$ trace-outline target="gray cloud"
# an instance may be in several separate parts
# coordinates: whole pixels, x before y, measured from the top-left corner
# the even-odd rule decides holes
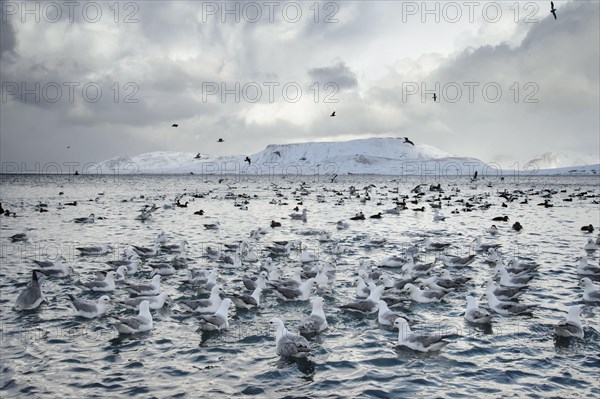
[[[111,20],[90,24],[80,18],[74,23],[37,24],[34,29],[14,18],[1,25],[0,79],[2,83],[13,82],[29,84],[55,82],[99,83],[103,90],[102,100],[93,103],[76,96],[75,101],[34,102],[29,98],[10,97],[0,105],[0,158],[4,161],[46,161],[63,159],[101,160],[120,155],[162,150],[203,152],[213,154],[256,152],[271,143],[360,138],[371,136],[407,136],[457,154],[491,160],[528,160],[542,152],[567,150],[584,153],[598,152],[599,62],[598,2],[572,2],[560,4],[558,22],[541,15],[537,24],[501,25],[446,24],[398,23],[397,12],[401,6],[398,2],[339,2],[338,23],[315,23],[308,3],[303,4],[304,19],[291,24],[278,15],[275,23],[220,22],[219,17],[202,21],[202,2],[139,2],[138,23],[117,25]],[[483,102],[480,89],[474,101],[422,103],[419,95],[402,100],[403,83],[446,84],[450,82],[495,82],[503,88],[503,97],[498,103]],[[218,94],[203,101],[203,85],[210,83],[241,86],[250,82],[278,82],[273,103],[269,101],[266,88],[256,103],[228,96],[223,102]],[[321,91],[317,102],[310,85],[335,81],[340,89],[332,103],[324,102],[325,92]],[[299,83],[303,96],[296,104],[282,99],[281,87],[290,82]],[[526,82],[537,83],[539,103],[523,103]],[[124,103],[126,83],[136,84],[135,103]],[[514,103],[510,87],[517,81],[521,101]],[[113,99],[115,82],[120,89],[119,102]],[[216,144],[216,137],[226,138],[226,145]],[[455,45],[447,38],[460,35]],[[176,130],[169,127],[175,122],[181,125]],[[64,148],[72,143],[71,151],[65,154]],[[328,118],[333,109],[339,117]]]
[[[309,69],[308,73],[311,78],[322,84],[333,83],[337,85],[341,90],[346,89],[350,89],[356,87],[358,83],[356,76],[343,62],[339,62],[331,67],[322,67]]]

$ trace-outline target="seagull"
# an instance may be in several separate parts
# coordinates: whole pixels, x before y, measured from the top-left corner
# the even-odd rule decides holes
[[[526,287],[530,280],[533,279],[533,276],[525,275],[509,275],[508,271],[502,266],[500,265],[496,267],[496,274],[500,274],[501,278],[500,279],[500,285],[506,287],[521,288]]]
[[[313,306],[311,314],[307,317],[301,321],[298,327],[298,331],[303,334],[317,333],[327,329],[328,325],[323,309],[324,301],[322,297],[314,297],[312,301]]]
[[[425,249],[429,251],[429,250],[438,251],[442,250],[450,246],[452,244],[446,243],[440,243],[432,242],[430,238],[426,237],[424,240]]]
[[[436,102],[437,102],[437,96],[435,92],[433,95],[433,101]]]
[[[399,290],[403,289],[406,285],[407,284],[411,283],[415,280],[413,278],[397,279],[392,280],[388,276],[384,275],[379,276],[379,281],[383,283],[386,289],[394,289]]]
[[[580,310],[579,305],[574,305],[569,308],[568,314],[566,318],[562,320],[556,325],[555,330],[556,335],[562,337],[575,337],[580,339],[584,338],[584,333],[580,319]]]
[[[464,316],[465,320],[471,323],[478,324],[485,324],[489,323],[492,319],[491,314],[487,311],[479,308],[477,304],[477,298],[472,296],[467,296],[466,298],[467,302],[466,311]]]
[[[75,218],[74,221],[76,223],[94,223],[95,216],[93,213],[88,216],[89,217],[85,217]]]
[[[174,253],[180,253],[186,250],[186,245],[189,243],[186,241],[182,241],[178,244],[164,244],[159,247],[163,251]]]
[[[503,300],[511,300],[520,297],[524,293],[523,288],[507,287],[501,287],[497,285],[491,278],[488,278],[486,288],[486,292],[489,291],[493,293],[498,299]]]
[[[600,302],[600,288],[596,287],[590,279],[585,277],[580,280],[584,287],[584,291],[583,296],[584,301],[593,302]]]
[[[201,313],[213,313],[217,311],[221,304],[222,300],[220,297],[220,295],[222,288],[220,285],[215,285],[211,290],[210,296],[208,299],[192,300],[180,301],[181,305],[186,309],[194,312]]]
[[[91,282],[82,283],[82,285],[89,289],[93,291],[102,292],[114,291],[116,287],[115,288],[115,283],[114,279],[116,276],[116,271],[111,271],[106,274],[105,279],[90,281]]]
[[[497,235],[498,233],[498,229],[496,225],[491,225],[491,227],[487,229],[486,228],[486,232],[490,234],[491,235]]]
[[[26,231],[25,230],[21,233],[18,233],[13,235],[10,237],[13,243],[14,242],[21,242],[28,241],[29,237]]]
[[[246,155],[245,162],[248,162],[248,165],[251,165],[251,159],[247,156]]]
[[[200,327],[203,331],[218,331],[225,330],[229,328],[228,317],[228,309],[232,303],[231,299],[225,298],[221,303],[219,307],[215,313],[211,315],[203,315]]]
[[[143,296],[131,298],[124,299],[122,303],[126,306],[132,308],[139,308],[140,303],[144,301],[149,301],[149,309],[161,309],[165,303],[168,298],[168,294],[164,292],[154,296]]]
[[[263,287],[257,286],[254,290],[251,295],[244,294],[242,295],[232,295],[231,299],[237,308],[250,309],[254,308],[259,307],[260,303],[260,297]]]
[[[316,283],[315,278],[310,278],[297,287],[289,287],[282,285],[276,285],[273,283],[268,283],[274,286],[277,295],[281,298],[285,300],[294,300],[305,301],[309,299],[310,293],[312,288]]]
[[[242,280],[243,283],[246,288],[250,290],[255,290],[257,287],[261,287],[263,289],[267,288],[266,287],[266,282],[268,275],[266,271],[261,271],[258,277],[252,277],[244,276]]]
[[[107,308],[107,304],[110,300],[107,295],[103,295],[99,298],[97,302],[92,300],[78,299],[72,295],[68,294],[69,299],[73,310],[76,316],[81,316],[90,319],[100,316],[106,312]]]
[[[278,318],[272,318],[270,321],[270,325],[276,328],[276,354],[283,357],[305,357],[310,351],[309,344],[305,337],[288,332],[282,320]]]
[[[177,128],[179,125],[175,123],[174,124],[173,123],[171,127]]]
[[[443,340],[450,335],[428,335],[421,333],[416,334],[412,332],[406,320],[400,317],[394,321],[394,327],[399,328],[398,341],[398,345],[404,346],[415,351],[426,352],[437,351],[449,342]]]
[[[221,138],[220,138],[216,141],[220,143],[224,142],[225,141]]]
[[[556,11],[557,11],[554,6],[554,4],[551,0],[551,8],[550,12],[551,12],[555,19],[556,21],[557,19]]]
[[[55,260],[54,261],[48,260],[38,261],[40,260],[33,260],[33,262],[37,264],[39,267],[44,268],[57,268],[62,267],[62,261],[66,261],[66,260],[63,256],[59,255],[55,258]]]
[[[84,247],[79,247],[75,248],[80,252],[80,255],[85,256],[85,255],[94,256],[101,256],[107,254],[112,248],[110,245],[106,244],[101,244],[103,245]]]
[[[495,312],[504,315],[518,314],[531,313],[530,309],[535,305],[530,305],[522,304],[514,302],[507,302],[501,301],[496,297],[492,291],[488,289],[486,294],[488,301],[489,308]]]
[[[345,221],[341,220],[336,223],[336,228],[339,230],[345,230],[349,228],[349,223]]]
[[[482,243],[482,239],[478,236],[475,240],[473,240],[476,244],[475,248],[477,252],[483,252],[487,253],[492,248],[496,249],[501,245],[499,244],[486,244]]]
[[[45,277],[38,276],[37,272],[33,270],[32,275],[32,279],[29,285],[24,289],[20,293],[17,298],[16,303],[16,308],[19,310],[31,310],[36,308],[46,299],[42,291],[42,285]]]
[[[452,266],[459,267],[467,266],[471,264],[474,260],[476,256],[474,253],[473,255],[469,255],[465,257],[461,257],[452,255],[440,255],[440,259],[445,266],[452,267]]]
[[[36,269],[36,271],[43,274],[48,277],[55,277],[60,278],[65,277],[70,275],[70,274],[73,270],[71,266],[69,265],[61,265],[57,267],[49,267],[38,269]]]
[[[160,284],[161,276],[157,274],[153,276],[153,277],[150,283],[142,284],[127,283],[129,292],[135,295],[142,296],[152,296],[160,294]]]
[[[587,262],[588,257],[584,255],[580,260],[580,264],[578,265],[577,272],[578,274],[586,276],[591,276],[596,277],[600,276],[600,268],[589,264]]]
[[[130,334],[149,331],[153,328],[153,321],[152,316],[149,309],[149,303],[146,299],[140,303],[139,308],[139,312],[137,316],[128,317],[119,319],[119,323],[117,327],[118,332],[122,334]]]
[[[293,220],[301,220],[306,221],[307,219],[307,210],[305,207],[302,212],[303,213],[293,213],[289,214],[290,218]]]
[[[402,143],[406,143],[411,145],[414,146],[414,144],[411,140],[410,141],[408,137],[404,137],[404,142]]]
[[[586,244],[583,248],[585,251],[592,252],[596,251],[598,249],[598,245],[594,242],[592,238],[588,238],[588,240]]]
[[[384,289],[384,285],[380,285],[373,288],[367,298],[368,299],[351,302],[340,306],[340,308],[367,314],[372,313],[378,311],[379,301],[382,293]]]
[[[378,321],[380,325],[391,327],[393,326],[396,319],[401,318],[408,320],[409,318],[404,314],[397,313],[390,311],[386,302],[380,299],[378,303],[379,304],[378,309]]]
[[[335,117],[336,116],[336,112],[334,111],[333,111],[330,116],[331,117]]]
[[[430,290],[422,290],[411,283],[405,285],[404,290],[410,292],[410,297],[413,301],[421,303],[425,303],[440,302],[442,298],[447,294],[442,291]]]
[[[218,221],[212,224],[203,224],[204,228],[208,230],[215,230],[219,229],[220,224]]]
[[[133,249],[139,256],[144,257],[153,257],[157,255],[160,249],[160,245],[156,242],[150,247],[144,247],[132,245]]]

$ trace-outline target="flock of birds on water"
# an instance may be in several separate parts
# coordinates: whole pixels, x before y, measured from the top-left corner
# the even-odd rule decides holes
[[[223,249],[207,247],[204,255],[215,267],[196,268],[187,255],[187,241],[171,242],[162,230],[150,246],[131,245],[124,249],[122,259],[106,261],[107,273],[89,276],[76,283],[79,288],[101,296],[94,300],[68,294],[68,300],[75,316],[89,319],[103,317],[111,304],[111,297],[118,292],[130,294],[116,305],[136,310],[137,314],[117,319],[114,325],[119,334],[135,334],[150,331],[154,326],[152,312],[173,301],[162,289],[163,277],[196,293],[194,298],[176,298],[176,303],[182,310],[196,315],[201,331],[225,331],[230,327],[232,306],[240,311],[260,312],[262,297],[270,291],[284,301],[310,301],[313,309],[298,324],[295,332],[288,330],[280,317],[269,320],[275,331],[275,352],[281,357],[303,357],[312,351],[310,339],[328,328],[324,297],[335,295],[337,259],[343,257],[346,247],[335,242],[334,233],[323,231],[318,237],[320,242],[331,244],[328,250],[332,256],[323,260],[304,247],[301,240],[273,241],[258,252],[251,243],[262,239],[270,230],[279,228],[282,224],[307,223],[309,210],[299,208],[311,193],[309,185],[303,182],[291,192],[297,204],[287,218],[271,222],[270,226],[253,229],[249,234],[249,240],[224,244]],[[505,263],[499,244],[492,242],[500,234],[516,234],[524,227],[498,228],[496,224],[509,222],[509,217],[504,215],[490,218],[492,224],[473,240],[475,252],[463,257],[449,254],[450,243],[437,242],[428,237],[407,247],[402,253],[386,257],[377,264],[363,259],[349,269],[355,278],[355,298],[339,306],[343,311],[356,312],[368,317],[375,316],[381,326],[398,330],[397,344],[419,352],[439,351],[452,336],[413,331],[417,317],[402,306],[408,300],[419,303],[440,303],[449,293],[462,291],[465,299],[464,320],[473,325],[489,325],[496,315],[513,316],[534,313],[536,305],[519,302],[518,298],[526,291],[539,266],[534,259],[514,258]],[[444,221],[446,217],[441,214],[442,205],[457,206],[452,213],[479,211],[498,205],[491,202],[490,193],[474,195],[467,199],[459,198],[460,188],[455,185],[447,195],[441,185],[420,184],[403,196],[397,187],[387,192],[394,194],[393,207],[368,217],[361,212],[335,224],[337,230],[347,230],[351,223],[365,223],[369,219],[394,217],[403,213],[422,211],[415,205],[425,203],[434,211],[433,220]],[[46,279],[65,278],[71,275],[74,265],[65,264],[62,255],[50,260],[35,260],[30,283],[16,298],[16,311],[36,311],[45,300],[43,285]],[[552,207],[551,201],[562,195],[562,201],[591,200],[598,205],[600,196],[590,191],[545,189],[537,191],[532,189],[496,192],[503,209],[516,200],[526,205],[531,197],[542,197],[538,206]],[[600,267],[588,263],[588,255],[593,255],[600,245],[600,237],[589,237],[583,248],[577,269],[583,302],[593,305],[600,305],[600,290],[593,280],[600,280]],[[465,294],[470,291],[469,265],[479,256],[494,267],[494,275],[488,278],[485,287],[486,307],[479,305],[479,297]],[[555,336],[585,338],[578,305],[572,305],[564,319],[555,328]],[[338,205],[357,199],[363,204],[370,200],[375,184],[360,190],[353,186],[346,189],[325,188]],[[112,249],[110,244],[77,248],[81,257],[107,256]],[[237,207],[245,210],[253,197],[229,191],[224,198],[234,199]],[[159,206],[146,204],[136,219],[149,222]],[[275,195],[270,204],[288,204],[282,189],[271,183]],[[29,239],[28,231],[10,236],[10,241],[26,243]],[[221,272],[246,272],[243,278],[225,280]],[[371,237],[366,244],[375,248],[386,243],[386,238]],[[77,224],[95,223],[95,214],[72,220]],[[182,198],[190,193],[185,193],[162,207],[176,209]],[[219,221],[204,224],[205,230],[219,230]],[[437,254],[433,263],[423,263],[421,257],[428,254]],[[594,228],[592,224],[580,228],[583,234],[593,234]],[[194,198],[206,198],[209,192],[192,194]],[[295,262],[289,258],[293,250],[300,255]],[[324,194],[316,194],[317,202],[326,202]],[[35,209],[48,208],[47,204],[39,203]],[[186,277],[182,280],[180,271],[185,269]],[[386,205],[380,197],[378,205]]]

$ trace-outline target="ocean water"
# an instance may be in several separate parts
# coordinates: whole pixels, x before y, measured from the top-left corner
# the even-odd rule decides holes
[[[378,176],[340,176],[334,181],[318,176],[287,178],[276,176],[248,179],[189,176],[2,176],[0,197],[3,207],[16,212],[17,218],[1,216],[0,319],[0,396],[5,397],[269,397],[302,396],[316,398],[358,397],[389,398],[418,397],[470,398],[477,397],[600,397],[600,305],[584,304],[576,268],[587,238],[599,236],[579,231],[582,225],[600,226],[600,181],[598,177],[532,177],[502,181],[489,178],[474,185],[466,178],[395,178]],[[92,279],[96,272],[111,270],[105,261],[119,258],[126,245],[151,245],[160,229],[166,232],[171,243],[187,240],[189,266],[218,270],[225,293],[244,291],[239,278],[245,274],[258,274],[259,264],[245,263],[238,269],[224,268],[204,256],[207,246],[225,249],[224,245],[246,240],[265,258],[265,247],[275,240],[301,239],[303,246],[323,260],[336,260],[336,279],[331,293],[324,295],[329,329],[309,339],[313,353],[305,360],[290,361],[276,356],[274,334],[267,321],[274,316],[283,319],[291,332],[311,310],[310,302],[283,302],[270,289],[263,292],[260,309],[231,311],[229,331],[218,333],[199,332],[199,316],[182,310],[178,300],[197,297],[195,291],[180,284],[186,270],[162,278],[162,287],[173,299],[162,310],[153,310],[154,329],[147,333],[119,337],[114,327],[116,318],[134,313],[118,303],[128,296],[121,282],[112,296],[106,316],[90,320],[72,316],[66,294],[97,299],[101,294],[86,291],[78,282]],[[472,280],[437,304],[415,304],[402,292],[393,294],[405,299],[406,311],[419,318],[412,331],[450,332],[455,335],[440,352],[420,354],[394,345],[399,332],[378,326],[376,314],[365,316],[342,311],[338,306],[355,298],[353,282],[361,258],[377,263],[386,256],[402,254],[404,249],[426,237],[453,244],[447,252],[464,256],[474,252],[473,239],[480,235],[486,243],[499,243],[505,260],[518,256],[541,264],[520,301],[537,305],[530,316],[495,316],[489,328],[476,328],[463,322],[466,294],[484,295],[483,282],[495,273],[482,253],[466,268],[449,268],[453,275],[466,275]],[[48,279],[43,288],[48,301],[33,311],[19,312],[13,308],[17,295],[29,282],[34,259],[52,258],[61,253],[77,272],[63,279]],[[335,223],[362,211],[368,216],[392,207],[397,195],[411,195],[410,190],[422,182],[425,194],[413,208],[425,206],[425,212],[406,211],[377,220],[351,221],[349,230],[336,231]],[[553,326],[565,316],[567,307],[581,302],[585,339],[556,340]],[[435,222],[427,199],[439,196],[428,187],[439,182],[451,201],[442,201],[445,221]],[[104,256],[79,256],[74,247],[110,243],[115,251]],[[529,204],[520,204],[525,195],[503,207],[500,191],[528,193]],[[161,207],[148,222],[134,219],[145,203]],[[292,252],[288,258],[276,259],[287,273],[299,263],[299,252]],[[299,201],[308,211],[307,223],[287,217]],[[348,197],[348,188],[355,185],[363,197],[364,187],[371,185],[369,202]],[[177,195],[186,193],[187,208],[164,209]],[[30,241],[12,244],[9,236],[29,228]],[[92,224],[75,224],[72,219],[92,214],[103,218]],[[270,230],[258,240],[249,238],[250,231],[260,226]],[[142,266],[132,280],[147,281],[151,270]],[[421,249],[420,262],[436,261],[436,255]],[[494,223],[501,229],[497,237],[488,236],[484,230]],[[388,239],[381,247],[366,244],[374,236]],[[48,204],[49,213],[38,213],[34,207],[40,201]],[[337,242],[348,250],[339,256],[330,252]],[[220,230],[204,230],[203,223],[220,222]],[[471,212],[464,212],[460,199],[476,204]],[[57,209],[58,202],[78,201],[78,206]],[[509,223],[491,222],[494,216],[509,215]],[[320,232],[330,232],[332,241],[319,242]],[[518,233],[509,228],[517,220],[525,227]],[[537,206],[550,193],[551,208]],[[598,251],[589,255],[589,263],[598,265]],[[281,228],[270,229],[271,219],[282,222]],[[384,272],[394,278],[400,270],[386,268]],[[234,205],[247,200],[247,211]],[[173,255],[161,254],[156,259],[171,259]],[[435,269],[438,273],[444,267],[438,260]],[[288,205],[270,204],[274,198]],[[193,193],[202,193],[204,198],[191,198]],[[478,207],[483,203],[492,204],[487,210]],[[202,208],[205,216],[192,214]],[[572,203],[561,201],[574,195]]]

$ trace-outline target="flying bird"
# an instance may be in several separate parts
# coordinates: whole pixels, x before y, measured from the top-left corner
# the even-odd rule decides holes
[[[414,144],[411,140],[410,141],[408,137],[404,137],[404,141],[405,139],[404,143],[407,143],[414,146]]]
[[[67,145],[66,149],[70,149],[72,147],[68,146]]]
[[[221,142],[220,143],[225,141],[221,138],[220,137],[217,141],[217,142]]]
[[[551,0],[551,9],[550,11],[553,15],[556,21],[557,17],[556,12],[557,11],[554,6],[554,4]]]
[[[330,116],[331,117],[335,117],[336,116],[336,112],[334,111],[333,111]]]
[[[251,165],[251,160],[248,156],[245,158],[245,162],[248,162],[249,165]]]
[[[333,183],[337,177],[339,175],[335,174],[331,180],[331,183]]]
[[[437,102],[437,96],[435,92],[433,95],[433,98],[434,102]]]
[[[177,128],[178,126],[178,124],[172,124],[172,127]]]

